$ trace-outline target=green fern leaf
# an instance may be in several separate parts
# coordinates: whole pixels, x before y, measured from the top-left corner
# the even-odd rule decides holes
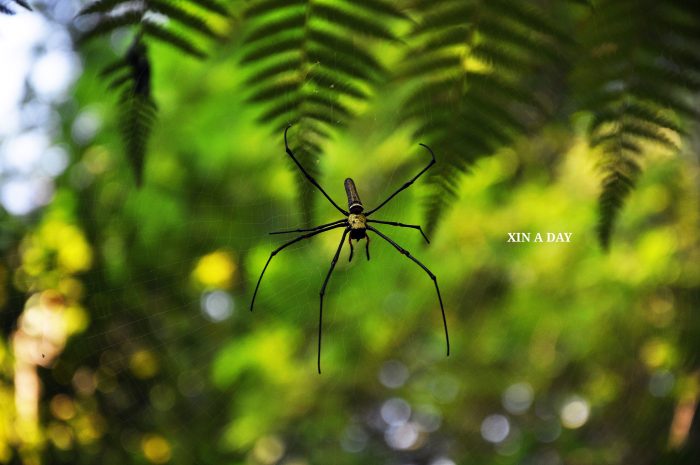
[[[156,23],[150,21],[144,20],[142,24],[142,29],[145,35],[163,41],[192,56],[201,59],[207,56],[205,53],[194,45],[187,39],[163,27]]]
[[[99,0],[92,2],[85,6],[79,11],[78,15],[83,15],[101,13],[108,13],[113,11],[116,6],[130,3],[130,0]]]
[[[304,0],[260,0],[251,2],[244,14],[247,24],[240,62],[252,71],[245,81],[254,86],[248,101],[261,104],[260,121],[268,124],[277,131],[294,122],[294,127],[290,132],[290,142],[300,162],[311,170],[316,165],[309,162],[321,155],[324,141],[328,136],[330,128],[341,126],[353,117],[353,102],[360,102],[369,98],[372,89],[386,74],[383,65],[371,51],[371,41],[395,42],[397,38],[393,31],[393,23],[406,17],[391,2],[381,0],[335,3]],[[306,220],[310,220],[312,192],[304,178],[299,177],[301,204]]]
[[[140,24],[143,16],[141,12],[131,10],[120,14],[111,16],[106,16],[100,19],[96,25],[91,29],[85,32],[79,39],[79,43],[83,43],[96,37],[108,34],[120,28],[128,26],[136,26]]]
[[[392,41],[396,39],[395,35],[381,21],[381,17],[377,17],[369,14],[358,14],[350,10],[345,8],[318,3],[313,5],[313,10],[314,14],[338,27],[342,27],[356,33],[365,34],[377,38]]]
[[[29,3],[24,0],[14,0],[14,3],[16,3],[22,7],[29,11],[33,11]]]
[[[244,54],[241,60],[241,64],[256,63],[269,58],[278,56],[287,52],[296,52],[303,43],[303,36],[297,34],[274,41],[270,41],[255,47],[249,48]]]
[[[513,144],[520,136],[536,130],[556,110],[558,94],[552,95],[546,76],[564,76],[569,65],[567,48],[572,42],[559,24],[572,18],[562,18],[532,2],[515,2],[500,0],[477,2],[448,0],[440,2],[420,1],[417,5],[421,19],[412,32],[412,45],[406,59],[407,65],[398,72],[400,78],[415,82],[415,89],[405,101],[403,114],[407,122],[415,125],[414,138],[429,145],[440,153],[440,167],[429,180],[435,189],[426,203],[427,229],[433,230],[444,211],[455,199],[455,184],[460,174],[467,170],[478,158],[490,155],[505,145]]]
[[[350,58],[356,63],[374,71],[379,74],[384,74],[384,69],[375,56],[367,50],[356,45],[349,36],[330,30],[322,30],[311,25],[308,30],[308,37],[311,45],[325,46],[331,48],[338,54],[342,54],[345,60],[350,62]]]
[[[697,38],[700,13],[687,2],[680,0],[661,2],[622,0],[609,0],[596,3],[596,24],[583,32],[584,49],[588,52],[580,62],[574,75],[583,108],[594,114],[589,127],[590,145],[601,149],[602,186],[599,202],[599,217],[598,234],[601,245],[607,249],[620,211],[641,173],[639,162],[651,145],[658,145],[672,151],[678,151],[676,139],[684,132],[678,116],[699,117],[698,111],[687,97],[700,89],[700,53],[687,45]]]
[[[201,8],[210,12],[218,15],[224,17],[228,17],[229,13],[226,7],[221,4],[215,0],[196,0],[195,4]]]
[[[4,0],[0,5],[0,14],[13,15],[17,13],[7,5],[4,1],[10,2],[14,1],[18,5],[19,5],[29,11],[33,11],[29,3],[24,0]]]
[[[79,15],[99,15],[94,27],[82,35],[78,42],[84,42],[93,38],[127,27],[135,30],[135,38],[125,57],[112,63],[103,69],[100,76],[108,80],[108,89],[120,91],[119,114],[121,133],[127,155],[133,167],[137,183],[141,182],[144,161],[150,132],[156,116],[156,105],[151,96],[150,72],[151,66],[147,54],[145,40],[150,39],[161,41],[185,53],[198,58],[203,58],[205,54],[190,36],[193,32],[212,38],[220,38],[215,30],[208,25],[206,14],[227,16],[227,10],[215,0],[145,0],[137,2],[129,0],[96,0],[80,10]],[[165,17],[167,21],[152,20],[154,14]]]
[[[144,0],[140,2],[135,2],[131,0],[97,0],[87,5],[79,11],[79,15],[95,14],[100,16],[95,26],[80,37],[79,42],[85,42],[95,37],[107,34],[122,28],[129,27],[136,29],[138,33],[166,43],[196,58],[203,58],[205,54],[190,36],[191,33],[199,33],[209,38],[220,39],[220,35],[207,23],[206,14],[227,15],[226,9],[213,0],[206,1],[184,0],[176,2],[168,0]],[[148,17],[154,13],[168,19],[163,24]]]
[[[295,73],[298,69],[302,62],[300,58],[296,56],[285,59],[279,59],[267,66],[260,67],[245,81],[247,85],[254,86],[271,78],[279,78],[284,77],[290,73]]]
[[[138,36],[127,52],[125,57],[109,65],[102,70],[101,75],[111,79],[110,89],[120,89],[119,104],[119,123],[121,135],[127,157],[132,167],[137,184],[141,185],[144,161],[147,149],[147,144],[156,115],[156,106],[151,96],[151,68],[146,47]]]
[[[249,45],[262,40],[268,40],[278,35],[283,34],[290,30],[299,30],[305,25],[306,17],[304,10],[299,10],[287,16],[284,16],[278,19],[273,19],[252,31],[245,39],[245,43]]]
[[[193,14],[179,7],[162,0],[148,0],[148,7],[149,11],[157,12],[166,16],[170,19],[176,21],[189,28],[211,38],[217,39],[220,38],[216,32],[200,17]]]

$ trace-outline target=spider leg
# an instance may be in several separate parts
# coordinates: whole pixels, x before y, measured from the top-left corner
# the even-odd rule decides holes
[[[370,260],[369,247],[370,239],[369,235],[365,235],[366,239],[366,252],[368,262]]]
[[[321,374],[321,351],[322,329],[322,319],[323,301],[326,287],[337,262],[346,237],[350,230],[348,227],[344,232],[339,244],[338,248],[334,256],[329,270],[320,292],[320,308],[319,315],[318,338],[318,354],[317,363],[318,373]]]
[[[367,229],[375,233],[388,242],[401,253],[421,267],[429,276],[434,282],[441,309],[444,328],[445,332],[447,351],[447,356],[449,356],[450,351],[449,338],[445,314],[444,308],[436,277],[428,268],[410,254],[410,252],[400,246],[390,238],[371,226],[367,225]]]
[[[410,228],[417,229],[422,235],[428,244],[430,243],[428,238],[422,230],[421,226],[417,225],[413,225],[405,224],[397,222],[389,221],[371,220],[367,220],[367,222],[384,224],[389,225],[400,227]]]
[[[317,188],[321,191],[321,192],[331,203],[335,208],[346,216],[350,213],[339,206],[336,203],[324,190],[318,183],[303,167],[296,158],[289,146],[287,142],[287,132],[291,125],[285,129],[284,134],[285,148],[287,153],[302,172],[307,179]]]
[[[436,162],[434,154],[430,148],[426,145],[421,143],[420,145],[427,149],[430,153],[432,158],[428,165],[409,181],[407,182],[385,200],[377,207],[365,213],[366,218],[382,207],[398,194],[409,187]]]
[[[337,221],[317,226],[312,228],[306,229],[285,230],[281,231],[270,232],[269,234],[272,235],[289,233],[298,232],[302,232],[315,231],[329,226],[338,225],[347,221],[346,219],[342,219]]]
[[[350,263],[353,257],[354,248],[352,242],[352,238],[350,237],[348,237],[348,242],[350,246],[350,250],[349,261]]]
[[[265,272],[273,257],[279,252],[288,246],[293,244],[299,241],[313,236],[342,226],[338,225],[336,226],[332,226],[300,236],[284,244],[273,251],[267,261],[257,282],[252,299],[250,309],[252,313],[256,296],[259,289],[260,284]]]

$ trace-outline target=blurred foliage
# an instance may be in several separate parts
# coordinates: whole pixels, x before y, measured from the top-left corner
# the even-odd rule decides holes
[[[13,15],[15,14],[15,10],[12,9],[10,4],[15,3],[20,6],[32,12],[32,9],[28,2],[21,0],[2,0],[0,3],[0,14]]]
[[[442,224],[425,248],[417,231],[382,228],[427,265],[439,278],[450,329],[453,354],[445,359],[441,318],[430,279],[387,244],[373,238],[371,261],[341,257],[326,294],[323,376],[315,373],[318,293],[341,232],[327,233],[284,250],[268,268],[253,315],[247,311],[252,288],[268,255],[282,241],[268,231],[301,227],[308,219],[296,200],[296,175],[285,155],[282,134],[259,123],[269,106],[248,99],[257,71],[240,62],[250,36],[236,32],[204,61],[185,60],[170,44],[149,43],[151,93],[160,110],[143,167],[143,185],[136,189],[115,130],[122,116],[99,82],[101,70],[134,44],[132,36],[113,35],[111,44],[81,48],[84,70],[70,101],[59,106],[61,132],[54,139],[71,153],[71,166],[60,177],[52,203],[40,214],[25,218],[2,217],[0,280],[0,463],[142,464],[426,464],[696,464],[700,459],[700,319],[700,271],[698,126],[683,119],[684,140],[677,136],[666,113],[642,112],[638,94],[606,102],[625,123],[620,125],[593,110],[566,113],[547,106],[546,124],[522,105],[509,106],[490,121],[509,136],[492,138],[491,153],[470,150],[468,164],[460,164],[453,152],[457,139],[425,133],[441,166],[470,167],[469,176],[449,176],[453,208],[442,211]],[[352,102],[354,118],[326,122],[322,150],[310,151],[303,164],[314,167],[329,195],[342,202],[344,178],[354,178],[363,201],[371,208],[415,174],[425,153],[413,142],[415,128],[398,124],[411,117],[474,132],[459,123],[484,116],[503,95],[477,86],[455,93],[442,88],[429,92],[423,106],[406,104],[417,96],[387,80],[366,100]],[[592,226],[597,220],[598,160],[612,155],[606,143],[588,146],[590,128],[625,139],[629,121],[670,137],[680,147],[671,154],[637,130],[633,142],[644,154],[645,173],[619,217],[614,248],[603,254]],[[501,2],[477,2],[489,32],[472,31],[482,57],[494,52],[479,38],[496,36],[502,15],[521,36],[552,44],[567,27],[550,30],[538,18],[561,11],[566,22],[585,26],[614,2],[595,2],[595,8],[570,2],[508,10]],[[419,224],[423,201],[436,193],[423,179],[382,209],[382,218]],[[377,42],[350,28],[346,35],[391,70],[403,44]],[[512,232],[571,232],[572,243],[507,243]],[[337,212],[315,191],[308,209],[319,222],[336,219]],[[533,96],[545,83],[513,68],[512,82],[526,82]],[[89,117],[100,127],[91,138],[74,138],[75,128]],[[452,104],[486,102],[473,112],[448,114]],[[510,115],[534,124],[522,130],[500,124]],[[526,70],[535,65],[532,42],[523,42]],[[415,2],[407,17],[423,18],[429,2]],[[314,91],[302,84],[296,97],[308,98]],[[441,20],[465,21],[453,11]],[[307,37],[309,47],[328,45]],[[361,1],[358,10],[381,2]],[[334,21],[330,14],[312,21]],[[342,107],[327,101],[324,110]]]

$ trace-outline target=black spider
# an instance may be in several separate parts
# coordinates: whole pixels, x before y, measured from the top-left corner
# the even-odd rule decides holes
[[[321,345],[323,300],[326,287],[339,257],[346,235],[351,248],[349,260],[353,257],[353,250],[352,240],[367,239],[366,246],[367,259],[369,260],[369,237],[366,231],[372,231],[388,242],[401,253],[421,267],[430,277],[435,285],[441,310],[446,339],[447,353],[449,357],[449,339],[444,309],[436,277],[429,269],[398,244],[367,223],[375,223],[417,229],[428,243],[430,243],[420,226],[388,221],[373,220],[367,218],[381,208],[399,193],[411,185],[435,163],[435,157],[431,149],[424,144],[420,144],[430,152],[432,159],[429,164],[414,177],[402,186],[377,207],[365,213],[353,180],[348,177],[344,183],[348,201],[348,211],[341,208],[323,189],[312,176],[307,173],[288,146],[287,137],[289,126],[285,129],[284,136],[286,152],[310,182],[330,201],[332,205],[346,217],[340,220],[307,229],[299,229],[274,232],[269,234],[280,234],[296,232],[311,232],[302,235],[284,244],[273,251],[267,261],[258,280],[253,296],[250,310],[252,311],[256,296],[263,276],[272,258],[285,247],[324,232],[339,228],[345,228],[340,242],[320,292],[320,307],[318,337],[318,372],[321,373],[320,363]]]

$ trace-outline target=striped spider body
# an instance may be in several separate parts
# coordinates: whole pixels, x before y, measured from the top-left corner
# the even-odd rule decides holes
[[[389,237],[375,228],[370,223],[417,229],[428,243],[430,242],[420,226],[388,221],[369,219],[372,214],[381,208],[398,194],[409,187],[435,163],[435,157],[432,151],[427,145],[419,144],[428,150],[432,158],[428,165],[409,181],[405,183],[378,206],[369,211],[365,212],[354,182],[351,178],[347,178],[344,183],[348,204],[348,212],[340,207],[325,191],[311,175],[301,165],[287,143],[288,126],[284,133],[285,148],[287,153],[307,179],[319,190],[336,209],[344,215],[342,219],[307,229],[299,229],[274,232],[269,234],[282,234],[296,232],[301,232],[305,233],[275,249],[270,255],[263,269],[256,285],[250,308],[252,312],[256,296],[264,274],[273,257],[283,249],[297,242],[334,229],[343,228],[343,233],[320,292],[319,324],[318,329],[318,355],[317,362],[318,372],[321,373],[321,343],[323,306],[325,290],[340,255],[346,236],[350,247],[349,261],[353,259],[354,248],[351,240],[366,239],[366,256],[370,260],[369,249],[370,238],[367,232],[372,232],[384,240],[426,272],[435,285],[442,316],[448,356],[450,352],[449,338],[444,308],[436,276],[407,250],[400,246]]]

